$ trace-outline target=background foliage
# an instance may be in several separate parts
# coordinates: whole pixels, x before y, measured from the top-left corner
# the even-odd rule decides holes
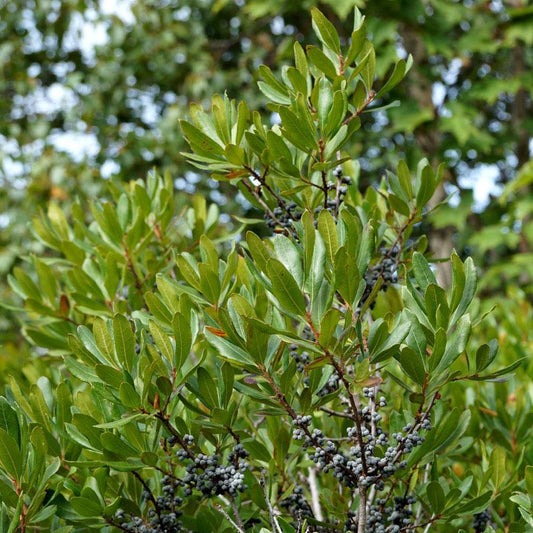
[[[7,273],[28,245],[25,221],[33,207],[53,198],[65,203],[77,196],[95,193],[101,185],[100,169],[124,179],[143,177],[152,167],[170,171],[180,188],[201,188],[230,211],[248,209],[218,192],[219,186],[187,170],[180,152],[185,148],[176,121],[185,116],[189,101],[203,102],[216,92],[238,97],[269,115],[255,83],[261,62],[277,70],[289,59],[292,39],[316,43],[307,15],[311,2],[166,2],[125,2],[114,13],[98,2],[4,2],[0,6],[2,47],[0,57],[1,78],[2,192],[2,272]],[[527,215],[530,210],[527,198],[516,198],[511,188],[501,203],[493,201],[472,210],[472,180],[482,179],[478,170],[494,164],[489,170],[503,186],[524,167],[523,185],[528,185],[532,171],[523,165],[529,160],[531,67],[531,8],[520,2],[379,2],[356,2],[368,17],[369,31],[382,56],[377,75],[384,76],[398,55],[413,54],[414,67],[407,79],[390,96],[389,102],[399,98],[404,104],[373,115],[365,125],[366,135],[353,142],[361,159],[363,183],[373,183],[404,154],[411,164],[423,156],[446,164],[448,191],[457,191],[455,198],[461,208],[448,217],[443,209],[435,222],[443,236],[457,248],[474,252],[493,273],[486,285],[498,289],[500,260],[513,255],[512,268],[505,269],[507,279],[514,281],[529,268],[528,253],[531,232]],[[350,36],[352,0],[321,4],[345,40]],[[76,140],[73,153],[65,152],[65,133]]]

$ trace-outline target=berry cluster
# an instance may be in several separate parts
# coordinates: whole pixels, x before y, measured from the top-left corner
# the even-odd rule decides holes
[[[244,491],[247,487],[244,481],[244,472],[249,468],[245,458],[249,455],[240,442],[228,453],[225,464],[219,454],[208,455],[203,453],[197,453],[194,446],[195,440],[192,435],[187,434],[182,437],[172,436],[164,442],[164,447],[169,456],[175,455],[178,460],[178,464],[186,463],[184,475],[182,479],[171,473],[162,477],[158,496],[144,483],[143,499],[150,505],[146,519],[136,516],[119,509],[110,522],[124,531],[129,531],[133,533],[177,533],[182,532],[180,518],[182,513],[179,508],[184,504],[184,498],[192,495],[193,491],[207,498],[217,495],[228,495],[233,496]],[[171,450],[178,444],[179,448],[175,453]]]
[[[341,381],[339,375],[335,369],[331,374],[326,384],[318,391],[317,395],[321,397],[336,392],[339,388]],[[346,367],[345,372],[348,377],[353,378],[354,374],[353,365],[352,367],[351,365]]]
[[[314,342],[316,340],[315,336],[310,327],[306,325],[302,330],[301,335],[302,339],[307,340]]]
[[[378,410],[388,405],[384,397],[375,398],[375,390],[371,388],[363,388],[363,396],[369,400],[368,405],[358,408],[357,418],[358,422],[347,429],[347,435],[352,444],[348,450],[342,450],[333,442],[327,439],[319,429],[311,429],[311,416],[297,416],[293,421],[293,439],[302,440],[304,449],[313,448],[310,458],[321,471],[333,473],[339,482],[350,488],[375,486],[378,491],[384,489],[384,479],[391,477],[398,469],[406,468],[406,461],[401,458],[425,441],[418,431],[431,429],[431,425],[429,413],[425,413],[412,424],[408,424],[391,437],[397,442],[393,445],[381,426],[382,417]]]
[[[292,229],[292,223],[301,219],[302,215],[302,211],[298,208],[296,203],[292,202],[282,207],[280,206],[273,209],[272,213],[274,216],[273,218],[269,213],[265,213],[264,218],[265,216],[267,227],[273,230],[280,227],[284,229]]]
[[[120,528],[124,531],[129,531],[135,533],[178,533],[182,531],[180,517],[182,513],[178,508],[183,504],[183,500],[175,494],[178,486],[175,479],[169,476],[164,476],[161,481],[161,487],[163,495],[155,497],[150,491],[144,490],[142,496],[144,500],[152,502],[154,506],[148,510],[148,520],[134,515],[127,515],[124,511],[119,509],[115,514],[113,522],[120,525]]]
[[[344,201],[345,197],[352,182],[350,178],[343,175],[340,165],[334,172],[335,182],[328,182],[326,191],[327,197],[314,211],[315,223],[316,228],[318,216],[322,210],[326,209],[336,218],[339,207]],[[286,204],[281,203],[270,212],[264,214],[267,227],[273,231],[282,230],[286,232],[293,232],[293,222],[301,220],[303,212],[294,201]]]
[[[327,209],[336,219],[340,205],[344,202],[348,189],[352,182],[350,178],[344,175],[340,166],[334,170],[334,177],[336,178],[336,182],[331,182],[327,183],[328,197],[323,204],[317,207],[314,212],[315,220],[322,210]],[[332,192],[334,196],[329,196]]]
[[[184,439],[184,449],[178,451],[178,457],[183,460],[186,456],[190,461],[186,468],[186,474],[183,479],[185,497],[193,493],[193,489],[201,492],[204,497],[208,497],[225,494],[234,495],[247,489],[247,485],[244,482],[244,473],[248,468],[248,463],[244,460],[249,454],[241,444],[236,444],[227,457],[227,464],[221,464],[221,458],[218,454],[208,455],[201,453],[195,454]]]
[[[315,227],[317,227],[318,223],[318,214],[325,209],[330,212],[333,216],[336,216],[336,211],[337,203],[335,199],[328,199],[325,206],[322,204],[316,207],[314,211]]]
[[[342,171],[342,168],[343,167],[339,166],[335,168],[334,174],[337,180],[344,185],[347,186],[351,185],[352,182],[350,177],[344,176],[344,175]],[[346,192],[345,190],[344,193]]]
[[[299,347],[295,344],[291,344],[289,347],[289,353],[291,357],[296,361],[296,368],[298,372],[303,372],[305,368],[305,365],[309,364],[311,361],[309,353],[306,351],[299,351]]]
[[[306,517],[313,517],[313,513],[311,508],[304,495],[304,491],[302,486],[296,486],[291,494],[283,499],[279,504],[279,506],[286,509],[293,516],[301,520]]]
[[[475,515],[474,514],[473,527],[474,533],[483,533],[490,524],[491,520],[491,513],[490,509],[485,509],[485,510]]]
[[[397,260],[396,260],[399,250],[397,247],[386,249],[382,249],[381,252],[383,256],[382,260],[378,263],[368,268],[365,274],[365,280],[366,286],[363,294],[361,298],[359,306],[362,307],[371,294],[374,287],[380,278],[383,280],[380,290],[385,291],[392,284],[396,283],[398,279],[397,272]],[[373,301],[371,305],[373,307],[374,303]]]
[[[334,371],[329,378],[326,384],[318,391],[317,395],[321,397],[326,395],[331,394],[338,390],[340,385],[340,379],[337,373]]]
[[[338,482],[354,494],[362,489],[368,495],[366,523],[365,531],[375,533],[396,533],[414,529],[416,521],[412,508],[416,501],[410,491],[395,496],[392,489],[387,492],[385,482],[398,471],[407,467],[407,456],[425,441],[422,432],[432,430],[431,412],[434,402],[425,410],[419,409],[413,421],[404,425],[401,429],[390,434],[383,429],[382,410],[387,407],[386,398],[378,393],[378,386],[362,388],[360,396],[352,401],[345,400],[345,411],[337,415],[354,420],[346,429],[345,437],[338,439],[328,439],[321,430],[312,427],[313,419],[310,415],[297,415],[293,417],[293,438],[302,442],[302,447],[321,472],[330,472]],[[313,513],[300,490],[295,497],[288,499],[287,507],[295,517],[305,509]],[[335,530],[341,525],[344,531],[359,531],[358,510],[350,509],[345,523],[336,525]],[[482,527],[488,516],[480,514],[475,523]],[[331,376],[340,379],[336,373]]]
[[[393,505],[387,505],[387,500],[378,498],[375,505],[371,505],[367,517],[367,531],[377,533],[398,533],[412,525],[413,514],[412,507],[416,500],[412,495],[405,496],[397,496],[393,498]]]
[[[119,526],[121,530],[130,532],[139,533],[152,533],[153,529],[148,525],[145,522],[142,518],[132,515],[127,515],[121,508],[115,513],[113,522]]]

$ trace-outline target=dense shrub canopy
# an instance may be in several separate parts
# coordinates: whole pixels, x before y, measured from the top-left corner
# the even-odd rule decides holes
[[[521,192],[530,185],[530,170],[524,150],[528,51],[523,47],[528,10],[472,4],[428,7],[415,3],[388,18],[372,17],[374,6],[345,23],[350,10],[341,3],[324,11],[290,11],[272,21],[271,47],[252,48],[269,9],[252,1],[241,9],[231,4],[133,7],[133,15],[144,22],[125,38],[126,21],[116,19],[110,27],[111,45],[90,59],[69,43],[69,23],[78,10],[44,13],[38,8],[17,14],[8,2],[3,32],[12,24],[23,39],[13,39],[16,60],[8,61],[8,94],[24,59],[33,58],[41,85],[65,65],[63,84],[75,73],[89,76],[72,84],[84,105],[65,114],[55,112],[56,127],[70,128],[78,111],[96,129],[100,147],[94,159],[83,162],[82,181],[109,159],[116,159],[118,174],[112,180],[87,179],[74,200],[63,180],[79,163],[47,154],[55,169],[42,191],[53,200],[33,216],[28,246],[8,276],[10,296],[5,302],[6,355],[15,344],[13,321],[19,319],[31,359],[19,363],[8,358],[0,407],[0,522],[2,531],[239,531],[274,532],[527,531],[531,525],[533,482],[531,424],[529,271],[519,266],[529,257],[529,201]],[[467,164],[475,165],[481,155],[501,166],[506,204],[489,205],[483,212],[468,215],[468,195],[463,192],[455,212],[446,200],[443,182],[454,183]],[[469,43],[478,78],[490,53],[490,68],[516,83],[506,96],[478,96],[463,69],[444,91],[445,104],[435,105],[435,79]],[[45,129],[37,135],[30,110],[16,112],[17,99],[6,100],[15,119],[8,133],[19,145],[36,143],[31,134],[51,142]],[[456,239],[460,254],[452,251],[449,227],[492,220],[507,210],[507,217],[472,237],[468,226]],[[193,74],[203,72],[205,59],[225,95],[212,95],[213,87],[195,84]],[[37,198],[29,188],[23,202],[11,204],[7,235],[19,234],[20,206]],[[263,53],[269,65],[258,66],[259,87],[247,82],[242,56],[254,61]],[[197,61],[177,61],[177,72],[156,53],[160,48],[187,56],[197,50]],[[34,31],[62,37],[52,46],[46,38],[32,53],[24,39]],[[482,272],[465,252],[467,242],[473,251],[494,251],[480,261],[494,267]],[[520,232],[521,254],[510,254],[516,243],[501,234],[502,225]],[[174,174],[184,168],[197,187],[185,191]],[[195,102],[176,128],[185,100],[209,96],[209,101]],[[497,32],[501,47],[491,46],[480,37]],[[431,57],[447,30],[455,37]],[[167,171],[146,173],[142,159]],[[176,52],[171,29],[183,37]],[[99,8],[93,5],[84,15],[98,18]],[[116,71],[110,55],[129,69]],[[245,45],[243,27],[255,38]],[[9,161],[29,155],[21,148]],[[518,178],[509,182],[516,166],[522,167]],[[479,44],[467,40],[477,28]],[[24,136],[14,125],[28,125]]]

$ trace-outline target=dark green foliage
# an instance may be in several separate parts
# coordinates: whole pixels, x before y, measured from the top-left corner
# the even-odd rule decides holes
[[[376,110],[375,99],[398,84],[412,62],[399,60],[386,84],[375,80],[380,65],[357,10],[352,43],[345,43],[325,16],[313,9],[311,20],[321,47],[294,46],[294,64],[277,75],[261,67],[262,90],[282,123],[267,125],[260,114],[226,96],[214,96],[209,113],[196,104],[181,128],[191,147],[190,162],[241,193],[267,216],[273,234],[264,239],[244,228],[257,222],[245,221],[236,229],[221,223],[218,208],[198,196],[175,195],[169,176],[109,184],[108,201],[91,201],[89,219],[77,203],[68,217],[55,203],[34,219],[33,232],[47,253],[32,256],[10,276],[10,285],[23,301],[24,334],[44,362],[20,382],[12,377],[0,402],[0,522],[5,531],[212,531],[299,532],[435,530],[449,532],[491,524],[523,532],[531,521],[531,448],[517,452],[517,438],[531,442],[530,399],[516,400],[515,416],[505,415],[506,381],[521,362],[516,356],[500,363],[495,342],[480,330],[485,321],[476,298],[477,273],[472,260],[450,255],[453,277],[449,291],[439,285],[418,228],[443,175],[423,159],[413,174],[404,162],[376,187],[359,187],[359,164],[351,148],[367,115]],[[490,440],[478,428],[490,428]]]

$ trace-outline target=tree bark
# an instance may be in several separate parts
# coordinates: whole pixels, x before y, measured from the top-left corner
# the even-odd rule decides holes
[[[423,41],[414,27],[405,25],[400,31],[407,51],[412,54],[415,66],[406,79],[408,95],[422,108],[431,108],[436,120],[437,114],[432,97],[433,87],[431,81],[417,70],[428,63],[428,55]],[[440,149],[442,138],[442,133],[433,122],[428,125],[424,124],[416,128],[414,133],[421,151],[426,155],[434,168],[440,163]],[[453,249],[453,230],[450,226],[436,230],[432,229],[429,235],[429,241],[430,249],[436,258],[449,258]],[[439,285],[445,288],[450,288],[452,279],[452,273],[450,261],[436,263],[436,275]],[[428,205],[430,209],[446,198],[444,183],[440,183]]]
[[[517,137],[517,142],[515,152],[517,160],[517,171],[530,160],[530,151],[529,147],[530,141],[529,133],[525,123],[528,116],[529,108],[529,103],[528,94],[524,87],[520,87],[516,93],[511,106],[511,123]],[[513,51],[513,76],[520,76],[526,72],[527,68],[525,57],[525,44],[520,40],[516,45]],[[528,253],[532,250],[529,242],[522,229],[521,233],[520,248],[520,253]],[[522,272],[519,276],[519,283],[524,286],[531,282],[531,278],[527,272]],[[522,220],[522,228],[531,221],[531,214],[526,214]],[[523,193],[528,196],[532,191],[531,185],[524,187]]]
[[[530,159],[529,141],[530,143],[529,133],[525,123],[528,115],[528,109],[529,105],[527,92],[524,87],[520,87],[516,93],[511,108],[511,122],[517,136],[517,144],[515,154],[517,158],[517,169],[519,169]],[[513,51],[513,76],[519,76],[523,74],[527,71],[525,59],[525,48],[524,43],[519,41]]]

